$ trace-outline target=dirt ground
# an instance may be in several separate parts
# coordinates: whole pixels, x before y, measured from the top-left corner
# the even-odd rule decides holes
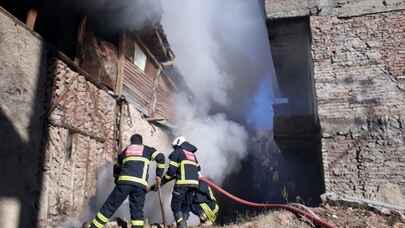
[[[333,223],[338,227],[347,228],[363,228],[367,227],[372,228],[405,228],[405,218],[400,215],[395,213],[391,213],[390,215],[384,215],[378,212],[364,209],[347,207],[334,207],[326,205],[312,210],[321,217]]]
[[[346,207],[337,207],[327,205],[310,209],[321,218],[335,225],[339,228],[405,228],[405,218],[398,214],[392,213],[389,215],[384,215],[378,212],[365,209]],[[263,215],[253,218],[249,221],[239,224],[232,224],[223,227],[232,228],[240,227],[247,228],[276,228],[280,227],[287,228],[309,228],[316,227],[309,221],[303,218],[301,218],[287,211],[279,210],[281,211],[273,211]]]
[[[317,208],[311,208],[312,211],[322,219],[334,225],[338,228],[405,228],[405,217],[400,215],[399,213],[392,213],[388,215],[385,215],[379,212],[366,209],[346,207],[340,207],[325,205]],[[282,210],[276,210],[251,218],[244,218],[240,223],[221,226],[199,226],[197,227],[212,228],[260,228],[315,228],[316,226],[306,219],[301,217],[298,217],[294,214],[288,211]],[[113,228],[123,227],[116,224],[115,222],[106,227]],[[144,226],[147,227],[159,227],[157,226]],[[174,226],[165,226],[168,227],[176,227]]]

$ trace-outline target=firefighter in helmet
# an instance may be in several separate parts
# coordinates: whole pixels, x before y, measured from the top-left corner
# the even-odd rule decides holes
[[[131,144],[127,147],[119,154],[117,163],[114,167],[114,174],[116,185],[114,189],[107,199],[106,201],[88,227],[95,228],[102,228],[126,198],[129,196],[129,201],[132,227],[144,227],[144,216],[143,211],[146,193],[148,186],[147,182],[148,178],[149,163],[154,160],[157,164],[156,169],[156,183],[157,189],[160,185],[161,180],[165,167],[165,158],[163,154],[159,152],[154,148],[143,145],[142,135],[135,134],[130,138]]]
[[[162,181],[162,185],[174,179],[175,183],[172,194],[171,208],[173,212],[177,226],[178,227],[183,228],[187,227],[186,219],[183,215],[184,213],[184,205],[187,205],[187,201],[198,187],[199,183],[198,179],[200,168],[198,161],[195,154],[198,148],[186,141],[185,137],[181,136],[175,139],[172,144],[174,150],[169,156],[169,167]],[[152,186],[150,190],[157,190],[156,186]]]

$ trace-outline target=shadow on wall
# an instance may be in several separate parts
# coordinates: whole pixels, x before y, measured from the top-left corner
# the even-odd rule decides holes
[[[27,227],[37,227],[39,222],[41,194],[43,180],[44,166],[43,167],[45,157],[44,152],[48,140],[47,123],[47,111],[50,102],[49,89],[52,87],[46,85],[54,80],[47,79],[47,53],[45,44],[42,44],[36,60],[35,59],[27,65],[34,63],[39,69],[33,71],[38,75],[29,75],[23,67],[21,62],[8,56],[1,56],[0,67],[3,71],[0,86],[0,137],[3,141],[0,144],[0,226],[5,228],[12,227],[26,228]],[[0,47],[0,55],[9,54]],[[0,38],[0,45],[9,45],[9,43],[4,44]]]

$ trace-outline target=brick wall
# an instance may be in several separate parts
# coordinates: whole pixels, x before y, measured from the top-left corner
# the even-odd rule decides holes
[[[325,178],[326,191],[388,201],[388,202],[405,205],[401,193],[405,194],[405,86],[404,82],[405,74],[405,10],[356,17],[344,18],[315,16],[311,16],[312,44],[312,50],[314,65],[314,75],[322,137],[323,166]],[[387,188],[391,189],[396,188],[391,193],[392,197],[387,196]]]

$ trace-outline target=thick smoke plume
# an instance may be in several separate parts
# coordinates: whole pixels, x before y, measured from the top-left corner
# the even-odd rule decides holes
[[[109,32],[116,32],[122,30],[140,30],[148,23],[154,23],[162,19],[163,26],[176,57],[176,63],[194,97],[189,100],[189,94],[180,90],[176,97],[176,134],[186,136],[188,140],[199,148],[197,156],[202,166],[202,173],[212,178],[218,182],[222,182],[227,175],[238,168],[239,162],[247,155],[249,136],[248,132],[249,124],[248,118],[255,118],[254,107],[257,103],[255,98],[262,83],[268,83],[269,93],[276,93],[274,87],[275,83],[269,83],[273,78],[274,72],[261,1],[255,0],[165,0],[161,2],[157,0],[122,0],[118,1],[96,0],[86,0],[75,6],[102,22],[106,22]],[[100,175],[98,179],[97,188],[102,190],[89,205],[89,212],[85,212],[85,219],[92,218],[102,202],[112,189],[112,179],[108,166]],[[157,195],[151,192],[146,199],[145,214],[151,221],[161,221],[158,210]],[[170,186],[164,186],[164,202],[168,220],[172,221],[170,207]],[[115,215],[127,217],[127,213],[119,212]],[[268,113],[268,119],[272,119],[272,113]],[[127,206],[123,206],[124,210],[128,210]]]
[[[90,22],[99,32],[107,34],[116,34],[123,31],[139,31],[147,27],[153,26],[160,22],[162,13],[161,0],[120,0],[116,1],[106,0],[64,0],[57,3],[68,8],[72,8],[80,14],[88,16]]]
[[[272,62],[261,2],[254,0],[243,0],[221,1],[215,0],[193,1],[172,0],[162,2],[164,11],[163,18],[163,25],[172,48],[177,56],[176,63],[188,86],[195,96],[192,100],[188,99],[186,94],[180,91],[176,97],[177,133],[185,136],[199,148],[198,157],[203,168],[203,173],[220,182],[234,169],[237,168],[238,163],[247,153],[248,134],[245,129],[246,119],[253,105],[256,92],[263,79],[271,77],[273,73]],[[268,118],[272,118],[270,112]]]

